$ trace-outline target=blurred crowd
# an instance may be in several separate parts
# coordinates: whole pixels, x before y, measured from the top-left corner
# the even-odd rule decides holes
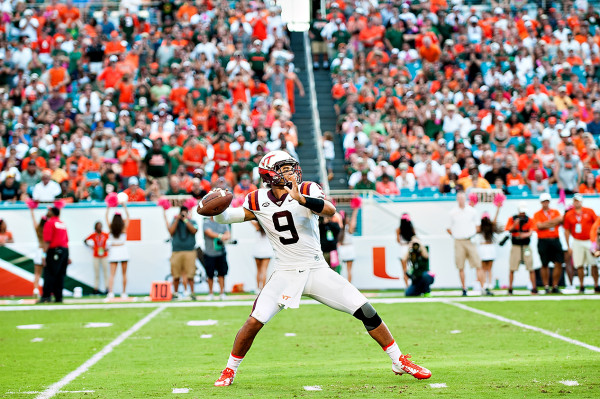
[[[469,6],[458,0],[407,1],[403,0],[371,1],[334,0],[327,2],[326,14],[318,14],[311,26],[314,68],[329,68],[333,82],[332,94],[338,119],[336,134],[342,135],[350,188],[376,190],[383,195],[416,192],[453,193],[460,189],[497,188],[508,194],[574,193],[595,194],[600,190],[598,140],[600,133],[600,14],[587,0],[557,1],[486,2],[478,6]]]
[[[108,193],[126,191],[130,201],[156,200],[163,195],[190,194],[199,199],[213,187],[227,188],[240,197],[255,189],[259,179],[256,165],[265,152],[282,148],[293,155],[298,144],[296,126],[290,121],[294,110],[294,91],[304,96],[304,89],[294,71],[294,58],[280,8],[260,1],[197,0],[193,1],[164,0],[142,9],[124,2],[113,3],[121,9],[80,9],[69,0],[65,2],[55,0],[32,7],[21,1],[2,1],[0,31],[0,201],[27,200],[52,201],[57,198],[73,201],[102,200]]]

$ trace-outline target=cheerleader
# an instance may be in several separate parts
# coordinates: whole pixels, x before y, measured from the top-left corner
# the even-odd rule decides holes
[[[397,241],[400,246],[400,258],[403,270],[403,276],[406,287],[409,287],[409,279],[407,275],[407,256],[409,248],[409,244],[414,236],[416,235],[414,227],[408,213],[402,214],[399,227],[396,229],[397,237]]]
[[[126,218],[124,219],[120,213],[115,213],[111,222],[109,220],[109,209],[107,206],[106,215],[106,222],[110,227],[110,232],[106,247],[109,248],[108,259],[110,266],[110,273],[107,299],[115,298],[113,288],[114,280],[119,262],[122,268],[122,275],[123,289],[121,295],[122,299],[129,298],[126,292],[127,278],[127,269],[129,257],[128,249],[126,244],[127,236],[126,232],[129,224],[129,215],[125,203],[122,204]]]
[[[43,238],[43,234],[44,226],[47,220],[47,215],[42,216],[39,222],[36,221],[34,214],[34,210],[30,208],[31,217],[38,242],[38,247],[33,255],[34,268],[33,293],[37,299],[40,295],[40,289],[39,282],[43,269],[45,265],[45,256],[43,248],[44,242]]]
[[[253,254],[257,268],[257,287],[256,292],[257,294],[262,290],[266,283],[266,278],[268,266],[270,261],[273,256],[273,250],[264,230],[260,224],[256,221],[251,221],[256,230],[256,240],[253,249]]]
[[[498,206],[493,220],[490,219],[489,213],[485,212],[482,215],[480,231],[482,242],[479,247],[479,254],[482,261],[482,267],[484,275],[484,287],[482,287],[485,291],[485,295],[492,296],[493,294],[491,290],[493,286],[491,269],[496,256],[496,247],[494,241],[494,235],[498,232],[497,221],[498,213],[499,215],[500,206]]]
[[[356,257],[356,254],[353,241],[353,235],[355,231],[358,211],[358,208],[353,210],[352,215],[346,215],[343,210],[341,212],[342,228],[339,235],[338,241],[339,243],[338,250],[340,261],[346,265],[347,274],[347,278],[350,283],[352,280],[352,269],[353,263]]]

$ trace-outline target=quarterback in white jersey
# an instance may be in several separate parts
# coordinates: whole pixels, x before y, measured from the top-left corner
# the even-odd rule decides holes
[[[262,188],[248,194],[245,199],[243,207],[253,213],[255,218],[262,226],[273,248],[275,256],[274,266],[276,270],[295,269],[300,266],[323,267],[323,256],[320,246],[319,229],[318,224],[319,216],[299,203],[286,193],[280,199],[276,199],[270,188]],[[314,198],[324,199],[325,195],[318,184],[310,182],[303,182],[299,187],[300,193]]]
[[[284,151],[274,151],[265,155],[259,164],[259,172],[267,188],[254,191],[246,196],[243,208],[229,208],[213,219],[224,224],[256,220],[262,225],[273,247],[275,255],[275,270],[256,300],[251,314],[237,334],[227,365],[214,386],[231,386],[239,366],[261,328],[282,309],[298,307],[301,295],[306,295],[330,307],[350,314],[362,321],[367,331],[389,356],[392,361],[392,370],[397,374],[407,373],[419,379],[428,379],[432,372],[408,360],[411,355],[403,355],[394,340],[391,333],[374,308],[355,287],[329,267],[325,261],[320,246],[318,216],[333,216],[336,210],[333,204],[325,199],[322,190],[316,183],[302,182],[302,173],[298,162]]]

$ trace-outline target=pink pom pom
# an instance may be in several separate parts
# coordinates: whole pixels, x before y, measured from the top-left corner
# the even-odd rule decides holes
[[[27,199],[25,202],[29,209],[36,209],[38,207],[39,203],[36,201],[31,199]]]
[[[117,193],[113,192],[113,193],[108,194],[105,199],[105,201],[108,207],[117,207],[118,205],[118,200]]]
[[[350,207],[353,209],[357,209],[361,207],[362,205],[362,199],[359,197],[355,197],[351,199],[350,203]]]
[[[194,210],[198,206],[198,202],[195,198],[191,197],[186,200],[183,205],[190,210]]]
[[[171,207],[170,202],[167,198],[160,198],[157,203],[157,204],[165,210],[167,210]]]
[[[470,206],[475,206],[478,202],[478,198],[477,194],[473,193],[470,193],[468,197]]]
[[[65,201],[61,200],[56,200],[54,203],[54,207],[61,209],[65,207],[66,203]]]
[[[564,189],[560,189],[559,192],[559,198],[558,203],[561,204],[565,205],[566,203],[566,195]]]
[[[499,193],[495,195],[494,198],[493,202],[496,207],[498,207],[502,206],[503,202],[505,201],[506,197],[503,193]]]

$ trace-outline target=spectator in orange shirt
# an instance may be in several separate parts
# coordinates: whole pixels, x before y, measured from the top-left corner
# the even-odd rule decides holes
[[[234,188],[234,194],[236,197],[243,198],[248,194],[253,191],[257,190],[256,185],[252,184],[249,174],[242,174],[240,181]]]
[[[426,36],[423,40],[423,46],[419,49],[419,53],[421,58],[429,62],[433,63],[438,61],[441,55],[441,51],[440,47],[436,44],[432,43],[431,38]]]
[[[232,165],[234,160],[233,158],[233,154],[230,149],[230,144],[227,142],[224,134],[219,134],[217,137],[216,142],[213,146],[214,155],[213,156],[213,160],[216,162],[221,161],[225,161]]]
[[[183,112],[185,112],[187,108],[186,101],[186,96],[189,90],[185,85],[185,81],[183,75],[181,74],[177,80],[177,86],[172,89],[169,98],[173,105],[173,114],[178,115]]]
[[[80,16],[80,12],[78,8],[73,5],[73,0],[67,0],[65,5],[61,7],[58,11],[60,17],[63,23],[67,25],[67,27],[72,27],[73,24],[78,22]]]
[[[192,172],[198,168],[203,169],[207,155],[206,148],[200,143],[196,137],[192,137],[188,142],[185,147],[183,151],[183,155],[182,159],[188,173]]]
[[[66,96],[66,87],[70,82],[70,78],[67,69],[61,66],[59,59],[55,57],[52,69],[48,69],[48,81],[47,83],[51,91],[58,88],[58,92],[63,96]]]
[[[518,167],[519,171],[525,171],[529,169],[532,164],[534,159],[537,159],[537,156],[535,155],[533,146],[527,146],[525,149],[525,153],[519,156]]]
[[[178,10],[176,15],[178,20],[184,22],[190,22],[191,18],[195,15],[198,14],[198,9],[189,1],[185,1],[180,7]]]
[[[133,84],[130,80],[129,75],[125,74],[120,81],[116,86],[119,92],[119,103],[121,107],[131,105],[135,103],[135,99],[134,92],[135,89]]]
[[[66,166],[68,170],[72,164],[76,165],[79,175],[83,175],[88,169],[90,161],[88,158],[83,155],[83,150],[80,148],[74,148],[73,155],[66,160]]]
[[[583,181],[580,185],[579,188],[578,192],[581,194],[586,195],[591,195],[599,193],[596,189],[595,182],[595,177],[593,173],[589,172],[587,172]]]
[[[128,198],[128,202],[146,202],[146,195],[144,190],[139,187],[139,181],[136,176],[132,176],[127,180],[128,188],[122,192],[127,194]]]
[[[379,42],[382,42],[385,31],[385,29],[379,22],[376,18],[372,17],[367,21],[367,27],[361,30],[359,34],[359,39],[363,44],[365,48],[370,48],[374,46]]]
[[[25,170],[30,160],[32,160],[36,163],[37,167],[41,169],[45,169],[47,167],[47,163],[44,157],[43,157],[39,155],[39,151],[37,147],[31,147],[29,151],[29,156],[23,159],[21,163],[21,170]]]
[[[132,148],[132,138],[128,136],[125,140],[125,146],[120,149],[117,153],[118,160],[121,165],[122,169],[121,176],[128,182],[127,178],[137,176],[139,175],[139,168],[141,157],[137,149]]]
[[[109,59],[109,66],[104,69],[97,78],[97,80],[103,82],[104,86],[104,89],[110,88],[114,88],[121,79],[123,75],[121,71],[116,67],[116,62],[118,61],[118,57],[115,55],[111,55]]]
[[[235,183],[235,177],[233,173],[229,167],[229,163],[225,161],[220,161],[218,164],[218,168],[214,170],[211,179],[211,183],[214,187],[220,179],[224,179],[229,187],[234,187]]]
[[[106,56],[118,55],[126,52],[126,48],[122,45],[120,40],[119,33],[115,30],[113,30],[110,35],[112,40],[106,43],[105,42],[105,47],[104,51]]]
[[[510,171],[511,172],[506,175],[506,185],[509,186],[515,186],[524,185],[525,181],[521,173],[518,169],[516,165],[513,165],[510,170]]]

